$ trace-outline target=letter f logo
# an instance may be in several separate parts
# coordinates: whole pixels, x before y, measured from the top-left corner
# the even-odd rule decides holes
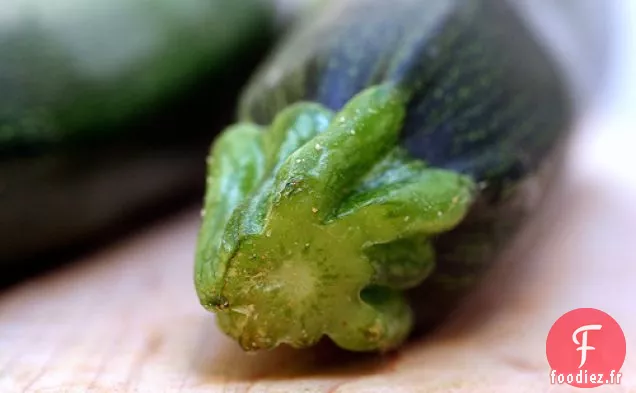
[[[588,350],[595,350],[595,348],[587,345],[588,341],[588,330],[600,330],[602,327],[602,325],[586,325],[582,326],[575,330],[572,336],[572,339],[574,343],[581,346],[576,349],[577,351],[581,351],[581,362],[578,368],[580,368],[585,364]],[[580,343],[578,340],[577,335],[582,332],[582,339]]]
[[[606,381],[600,374],[611,377],[613,369],[615,377],[619,374],[625,360],[627,347],[624,333],[618,322],[609,315],[601,310],[590,308],[578,308],[563,314],[553,325],[548,334],[546,341],[546,356],[551,369],[555,372],[554,382],[550,373],[550,383],[562,384],[566,383],[574,387],[585,388],[591,388],[604,385]],[[611,384],[617,383],[615,378]],[[572,381],[568,382],[569,377]]]

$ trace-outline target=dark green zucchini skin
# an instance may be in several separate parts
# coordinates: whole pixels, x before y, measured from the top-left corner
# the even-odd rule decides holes
[[[534,170],[562,134],[569,116],[569,98],[554,63],[506,0],[450,0],[441,2],[408,0],[389,2],[377,0],[361,0],[334,5],[313,28],[305,28],[282,47],[253,81],[242,102],[241,118],[268,125],[275,114],[291,102],[306,100],[318,102],[333,110],[338,110],[354,95],[366,87],[390,81],[406,86],[412,95],[403,134],[403,145],[415,156],[434,166],[456,170],[481,180],[520,177]]]
[[[241,103],[240,120],[267,125],[282,108],[295,101],[316,101],[335,111],[364,88],[386,82],[395,82],[411,94],[402,135],[402,144],[412,155],[435,167],[453,170],[471,176],[481,187],[481,192],[468,217],[455,229],[438,237],[435,242],[437,265],[435,272],[411,293],[421,327],[434,325],[472,288],[536,206],[536,200],[528,205],[528,189],[557,152],[567,133],[573,113],[569,89],[556,62],[524,23],[517,11],[507,0],[450,0],[446,1],[398,0],[354,0],[334,4],[316,21],[298,29],[265,64],[249,86]],[[548,183],[538,182],[539,192]]]
[[[126,225],[157,209],[169,206],[201,191],[210,130],[218,129],[231,120],[240,88],[266,52],[275,35],[274,15],[267,2],[252,0],[231,1],[199,0],[145,2],[124,0],[107,1],[77,0],[52,3],[42,0],[22,6],[17,2],[4,5],[0,22],[0,184],[0,265],[9,266],[47,259],[50,253],[79,246],[101,234]]]

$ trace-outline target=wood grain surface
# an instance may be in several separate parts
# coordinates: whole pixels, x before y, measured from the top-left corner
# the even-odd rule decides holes
[[[196,208],[50,275],[29,281],[0,295],[0,392],[297,392],[393,392],[410,391],[433,392],[480,392],[567,391],[566,387],[550,387],[544,349],[547,330],[560,314],[577,307],[598,307],[616,317],[628,337],[628,354],[621,386],[605,386],[597,391],[636,392],[636,286],[633,281],[636,276],[636,182],[631,182],[632,170],[611,169],[617,159],[633,164],[635,160],[617,147],[631,141],[618,125],[610,132],[599,134],[579,132],[578,144],[574,143],[567,177],[549,205],[531,224],[474,297],[436,334],[413,342],[398,353],[381,356],[344,354],[326,343],[313,350],[297,351],[286,348],[250,356],[216,329],[213,316],[199,307],[192,285],[193,251],[199,218]]]
[[[397,353],[381,356],[342,353],[327,343],[310,350],[297,351],[286,348],[248,355],[216,329],[213,316],[199,307],[192,283],[193,252],[199,219],[197,207],[46,276],[35,278],[0,294],[0,392],[148,392],[479,392],[574,392],[578,389],[549,385],[549,368],[545,356],[545,338],[552,323],[565,312],[578,307],[595,307],[607,311],[620,323],[627,337],[628,347],[621,385],[599,387],[594,392],[636,392],[636,153],[636,124],[629,102],[635,102],[636,83],[618,77],[611,83],[624,95],[614,94],[613,109],[583,120],[571,149],[564,179],[549,204],[526,229],[475,294],[438,333],[413,341]],[[634,62],[623,61],[622,66],[634,68]]]

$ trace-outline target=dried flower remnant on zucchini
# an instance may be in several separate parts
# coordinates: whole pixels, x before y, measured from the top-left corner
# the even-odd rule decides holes
[[[412,159],[397,143],[405,112],[405,95],[394,85],[381,85],[366,89],[355,97],[337,114],[315,103],[296,103],[279,114],[266,132],[248,123],[231,126],[215,144],[210,159],[205,214],[197,258],[196,280],[199,297],[205,307],[216,312],[219,325],[246,350],[269,348],[285,343],[297,347],[311,346],[325,334],[344,349],[360,351],[391,349],[403,342],[412,327],[412,312],[401,291],[419,284],[432,271],[435,261],[431,238],[456,226],[469,209],[476,187],[472,180],[455,172],[428,167],[423,161]]]

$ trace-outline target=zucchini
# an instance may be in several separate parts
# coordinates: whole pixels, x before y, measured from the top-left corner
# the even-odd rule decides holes
[[[3,5],[0,22],[0,139],[0,263],[13,265],[77,246],[149,214],[151,210],[201,190],[209,128],[228,125],[240,89],[269,46],[275,34],[274,13],[269,2],[258,0],[161,0],[148,3],[137,0],[67,0],[61,1],[36,0],[8,2]]]
[[[543,170],[566,135],[573,111],[569,92],[558,65],[507,0],[394,1],[362,0],[330,3],[314,21],[300,25],[263,66],[242,95],[238,120],[216,139],[209,154],[207,186],[195,265],[195,285],[202,306],[216,313],[219,327],[247,350],[269,349],[285,343],[298,348],[313,346],[325,335],[344,349],[355,351],[386,351],[400,346],[416,326],[427,327],[437,324],[476,283],[528,212],[526,186]]]

